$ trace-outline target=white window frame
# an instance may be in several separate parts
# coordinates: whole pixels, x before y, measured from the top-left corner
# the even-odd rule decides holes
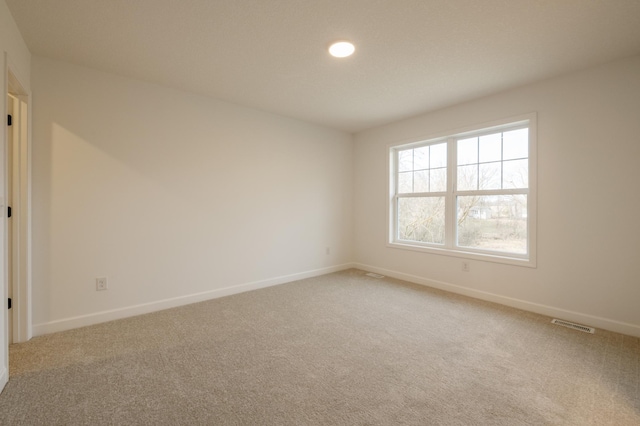
[[[388,198],[387,223],[388,235],[387,246],[393,248],[411,250],[435,254],[536,268],[537,181],[537,119],[536,112],[482,124],[475,125],[422,138],[417,138],[392,144],[388,148]],[[529,128],[528,165],[528,189],[498,190],[504,194],[527,194],[527,254],[508,253],[457,246],[457,218],[456,197],[467,195],[495,195],[495,190],[456,191],[457,169],[457,139],[516,129],[525,127]],[[447,191],[443,193],[429,193],[429,196],[445,196],[445,244],[432,244],[398,239],[397,218],[397,206],[399,198],[413,195],[398,195],[397,180],[398,151],[447,141]]]

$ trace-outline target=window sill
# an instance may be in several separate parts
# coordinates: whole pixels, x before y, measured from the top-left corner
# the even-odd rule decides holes
[[[537,268],[535,259],[532,257],[528,258],[512,257],[507,254],[491,253],[482,253],[466,251],[459,249],[455,249],[440,248],[428,246],[423,246],[401,242],[389,242],[386,246],[391,248],[421,252],[431,254],[453,257],[504,264],[532,268]]]

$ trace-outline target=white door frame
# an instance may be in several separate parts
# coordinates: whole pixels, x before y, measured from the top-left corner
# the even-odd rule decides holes
[[[24,342],[32,338],[31,309],[31,228],[30,224],[31,200],[31,181],[30,177],[31,157],[30,128],[29,124],[30,110],[29,96],[10,69],[8,71],[9,93],[17,99],[18,108],[14,100],[14,116],[13,127],[14,141],[13,158],[6,160],[13,162],[12,191],[12,228],[13,232],[12,251],[12,277],[10,281],[13,285],[13,319],[13,343]]]
[[[4,387],[8,380],[9,372],[8,349],[9,342],[8,323],[8,310],[5,304],[7,296],[7,281],[6,264],[5,259],[0,259],[0,269],[2,269],[0,276],[0,313],[0,343],[3,347],[0,347],[0,392]],[[2,120],[6,120],[7,109],[8,87],[8,67],[7,56],[5,52],[3,59],[3,90],[1,93],[3,98],[0,102],[0,112],[2,115]],[[5,151],[8,130],[5,122],[2,133],[0,133],[0,153]],[[0,205],[4,210],[4,196],[5,188],[1,188],[0,199]],[[4,163],[0,163],[0,177],[4,177],[5,171]],[[3,232],[6,228],[6,222],[3,218],[0,222]],[[6,233],[3,239],[0,243],[6,246]]]
[[[13,158],[5,160],[13,162],[12,190],[13,194],[12,207],[12,227],[13,232],[12,251],[12,278],[8,283],[12,283],[13,303],[13,343],[28,341],[32,336],[31,293],[31,181],[30,177],[31,163],[31,139],[30,124],[31,110],[30,95],[18,79],[12,69],[11,65],[8,60],[5,72],[7,84],[7,93],[18,99],[14,104],[13,131],[15,141],[13,152]],[[8,151],[5,145],[5,153]]]

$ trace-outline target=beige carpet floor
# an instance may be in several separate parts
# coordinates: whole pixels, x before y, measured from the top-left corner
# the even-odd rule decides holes
[[[0,396],[0,425],[529,425],[640,425],[640,339],[599,330],[593,335],[550,324],[550,318],[421,287],[396,280],[370,278],[357,269],[337,273],[119,321],[39,337],[10,347],[10,382]]]

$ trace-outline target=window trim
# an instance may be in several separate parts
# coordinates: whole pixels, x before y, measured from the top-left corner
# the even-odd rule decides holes
[[[537,264],[536,252],[537,241],[537,115],[535,112],[469,126],[424,137],[411,138],[388,145],[387,154],[387,247],[462,258],[536,268]],[[527,193],[527,224],[528,248],[527,253],[522,255],[470,248],[456,247],[457,236],[456,215],[456,197],[471,193],[475,195],[483,195],[483,190],[454,192],[454,175],[457,170],[457,147],[453,139],[462,139],[466,136],[479,136],[524,127],[529,127],[528,168],[528,189],[499,190],[503,193],[513,192],[520,194]],[[445,196],[445,242],[442,246],[426,243],[397,240],[396,202],[400,197],[396,197],[398,181],[396,169],[399,148],[405,149],[438,143],[447,142],[447,192],[427,193],[431,196]],[[402,197],[420,196],[423,192],[418,194],[403,194]],[[496,190],[486,190],[493,195]]]

